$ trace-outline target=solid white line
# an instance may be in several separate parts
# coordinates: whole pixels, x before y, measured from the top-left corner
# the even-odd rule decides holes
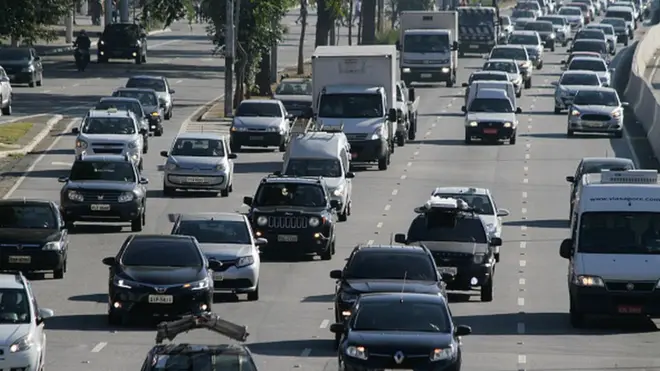
[[[13,193],[20,187],[25,180],[28,174],[32,172],[36,167],[43,159],[47,153],[51,151],[57,144],[62,137],[58,135],[44,153],[42,153],[18,179],[16,182],[3,197],[2,199],[6,199],[10,198]],[[74,117],[64,130],[64,133],[68,133],[72,129],[79,119]]]
[[[100,342],[90,351],[93,353],[98,353],[109,343],[105,342]]]
[[[175,84],[179,84],[183,82],[183,80],[179,80],[175,81]]]
[[[308,357],[311,353],[311,348],[305,348],[301,353],[300,357]]]
[[[319,327],[322,329],[323,329],[327,328],[330,322],[329,320],[325,319],[321,322],[321,323]]]

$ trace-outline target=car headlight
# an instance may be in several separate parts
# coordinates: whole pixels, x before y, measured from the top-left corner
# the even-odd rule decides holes
[[[9,349],[10,353],[14,353],[21,352],[28,350],[32,347],[34,343],[30,334],[29,334],[20,338],[10,345]]]
[[[99,42],[100,45],[104,45],[106,43],[102,40],[100,41]]]
[[[475,127],[479,125],[478,124],[476,121],[472,121],[467,124],[471,127]]]
[[[71,190],[67,192],[67,197],[72,201],[76,201],[80,202],[84,201],[84,198],[81,193]]]
[[[260,226],[265,226],[268,222],[268,218],[265,216],[259,216],[257,219],[257,224]]]
[[[432,351],[430,355],[430,362],[452,359],[456,353],[456,347],[453,343],[449,347],[445,348],[437,348]]]
[[[236,262],[236,267],[240,268],[241,267],[245,267],[254,264],[254,257],[252,256],[244,256],[240,258],[239,258],[237,264]]]
[[[127,289],[132,289],[135,285],[131,282],[123,279],[119,279],[115,278],[113,281],[113,284],[117,287]]]
[[[383,136],[383,126],[380,127],[374,131],[374,132],[370,137],[371,140],[377,140],[382,138]]]
[[[491,223],[486,225],[487,230],[490,234],[494,236],[498,234],[497,227],[495,224]],[[497,237],[499,237],[498,235]]]
[[[551,33],[549,36],[550,39],[555,39],[556,37],[555,33]]]
[[[280,130],[279,127],[268,127],[267,130],[269,132],[278,132]]]
[[[160,116],[160,113],[158,112],[152,112],[151,115],[152,117],[156,117]]]
[[[523,68],[530,68],[531,66],[531,62],[529,61],[525,61],[520,64],[520,66]]]
[[[170,162],[165,165],[166,170],[176,170],[178,167],[178,165]]]
[[[33,66],[28,66],[30,67],[23,68],[22,71],[23,72],[30,73],[35,71],[33,70],[35,70]]]
[[[318,227],[320,224],[320,219],[316,217],[311,217],[309,220],[309,226],[313,228]]]
[[[138,141],[133,141],[128,144],[128,147],[131,149],[136,149],[139,145]]]
[[[247,129],[246,127],[238,126],[232,126],[230,130],[233,132],[237,132],[235,131],[242,132],[247,131]]]
[[[191,283],[186,284],[182,287],[187,288],[191,290],[203,290],[208,288],[211,286],[211,282],[209,278],[205,278],[205,279]]]
[[[131,192],[123,192],[118,198],[118,202],[122,203],[127,202],[133,201],[135,199],[135,195]]]
[[[614,110],[611,114],[613,118],[614,117],[616,118],[621,116],[622,112],[620,109],[618,109]]]
[[[337,197],[339,197],[343,195],[344,191],[344,187],[342,186],[340,186],[333,190],[332,194]]]
[[[52,251],[58,251],[62,249],[62,243],[59,241],[51,241],[53,242],[49,242],[44,245],[43,250]]]
[[[353,293],[342,292],[340,296],[340,300],[343,302],[348,303],[352,303],[356,301],[358,297],[359,296]]]
[[[604,283],[601,277],[595,276],[583,275],[579,275],[574,277],[573,282],[575,285],[583,287],[604,287]]]
[[[346,348],[345,352],[347,356],[364,360],[368,360],[368,356],[365,348],[361,346],[350,346]]]
[[[572,110],[571,113],[572,116],[579,116],[580,114],[581,113],[577,110]]]
[[[82,140],[76,140],[76,148],[82,149],[86,149],[88,147],[88,143]]]
[[[473,258],[473,263],[478,265],[483,263],[485,260],[485,254],[483,253],[476,253]]]
[[[506,128],[508,128],[512,127],[512,123],[510,122],[505,122],[503,126]]]

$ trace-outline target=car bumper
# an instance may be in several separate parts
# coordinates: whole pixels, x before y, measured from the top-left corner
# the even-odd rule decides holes
[[[193,291],[189,290],[183,291],[183,290],[170,293],[166,292],[162,294],[158,293],[154,290],[126,289],[113,288],[110,295],[111,305],[116,313],[125,315],[152,316],[177,316],[204,311],[203,306],[209,309],[212,303],[213,292],[210,290]],[[160,304],[150,303],[150,296],[154,295],[161,296],[172,296],[172,302],[168,304]]]
[[[609,133],[620,132],[623,128],[623,121],[621,118],[615,119],[611,119],[608,121],[586,121],[579,118],[575,118],[571,117],[568,122],[568,129],[577,132],[594,132]]]
[[[138,149],[133,149],[129,150],[125,148],[114,148],[110,149],[94,148],[94,146],[89,146],[86,148],[75,148],[75,155],[78,156],[82,154],[91,155],[117,155],[124,156],[128,155],[135,164],[139,164],[141,157],[141,151]]]
[[[276,132],[270,132],[260,131],[258,132],[232,132],[230,136],[230,140],[233,145],[248,146],[258,146],[262,147],[275,146],[279,146],[285,143],[286,139],[284,134]]]
[[[76,221],[89,222],[125,222],[134,220],[143,213],[143,206],[136,200],[131,202],[103,204],[102,201],[95,203],[88,202],[82,203],[73,203],[67,200],[61,203],[61,207],[62,213],[65,219],[70,222]],[[96,210],[97,206],[94,206],[95,210],[92,210],[93,205],[108,205],[105,210]]]
[[[476,138],[484,140],[504,140],[509,139],[513,136],[515,132],[515,128],[511,127],[507,128],[498,128],[482,127],[478,126],[476,127],[465,127],[466,133],[470,138]],[[494,130],[494,132],[489,132],[489,130]]]
[[[2,355],[2,369],[9,371],[39,371],[39,365],[40,351],[39,347],[34,346],[27,351],[12,353],[8,352],[8,350]]]
[[[496,44],[495,40],[489,41],[484,42],[484,41],[479,42],[474,40],[460,40],[458,49],[459,53],[489,53]]]
[[[440,66],[436,67],[401,67],[401,75],[404,80],[409,82],[442,81],[451,81],[453,77],[452,68],[448,66]]]
[[[133,59],[140,55],[141,53],[140,49],[134,48],[122,48],[110,49],[102,48],[97,51],[97,56],[101,58],[114,59]]]
[[[272,229],[253,226],[256,236],[267,239],[268,241],[267,245],[259,249],[265,253],[301,253],[308,254],[324,252],[331,242],[329,233],[321,228],[311,229],[313,228],[295,229]]]
[[[15,84],[25,84],[33,82],[35,82],[35,72],[17,72],[19,73],[12,74],[8,74],[10,79],[10,83]]]
[[[259,279],[259,268],[254,264],[244,267],[240,267],[233,266],[223,271],[214,272],[213,276],[215,293],[242,293],[255,291],[257,287]]]
[[[436,263],[440,272],[445,273],[447,268],[451,269],[456,268],[456,273],[453,280],[446,282],[446,290],[453,290],[466,291],[483,285],[492,279],[493,270],[493,266],[489,264],[484,264],[480,265],[474,264],[467,264],[463,263],[457,264],[448,263],[440,259],[436,259]]]
[[[395,369],[404,370],[410,369],[417,370],[434,371],[457,370],[460,363],[458,358],[447,360],[434,362],[430,362],[429,357],[415,357],[405,358],[401,364],[396,364],[393,355],[387,355],[377,356],[371,355],[368,360],[362,360],[346,356],[341,351],[340,356],[343,362],[344,367],[344,371],[370,371],[391,370]]]
[[[374,140],[349,141],[351,151],[352,161],[355,163],[364,163],[375,162],[386,156],[388,148],[388,144],[385,139],[376,139]]]
[[[209,173],[178,171],[172,172],[166,171],[164,175],[164,185],[167,187],[182,189],[216,190],[222,190],[227,189],[229,182],[229,176],[226,172],[216,173]]]
[[[63,267],[66,260],[66,250],[47,250],[28,248],[24,248],[20,250],[6,247],[2,249],[0,260],[0,269],[25,271],[27,272],[48,271],[60,269]]]
[[[578,287],[574,285],[570,285],[569,290],[574,309],[580,313],[585,314],[608,315],[621,315],[640,314],[649,316],[655,318],[660,318],[660,290],[644,292],[613,292],[609,291],[604,288],[586,287]]]

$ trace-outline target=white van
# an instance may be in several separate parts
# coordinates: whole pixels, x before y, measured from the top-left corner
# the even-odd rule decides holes
[[[658,300],[660,288],[660,188],[657,170],[643,170],[611,171],[607,170],[597,174],[585,174],[576,193],[575,212],[571,222],[571,237],[563,241],[560,248],[560,256],[569,260],[568,271],[568,283],[570,303],[570,321],[573,328],[585,327],[586,315],[644,315],[655,318],[660,317],[660,300]]]
[[[466,89],[465,100],[465,107],[469,107],[469,106],[472,101],[477,95],[480,90],[485,89],[497,89],[505,91],[507,95],[511,101],[513,107],[517,107],[517,103],[516,99],[515,88],[511,82],[507,81],[499,81],[479,80],[474,82]],[[464,112],[467,110],[463,110]]]
[[[283,167],[280,174],[291,176],[322,176],[332,200],[338,200],[341,206],[337,209],[339,221],[346,221],[351,212],[352,204],[352,179],[355,175],[349,171],[351,158],[350,145],[343,131],[343,126],[337,127],[315,127],[313,123],[309,123],[301,132],[293,132],[283,159]]]

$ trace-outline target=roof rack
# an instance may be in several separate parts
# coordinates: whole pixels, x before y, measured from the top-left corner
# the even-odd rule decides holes
[[[187,332],[191,330],[204,328],[225,336],[236,341],[245,342],[250,334],[247,331],[247,327],[235,324],[231,322],[224,320],[214,313],[206,313],[197,314],[185,316],[180,319],[173,321],[159,323],[157,327],[156,344],[162,344],[164,340],[173,341],[179,335]]]

